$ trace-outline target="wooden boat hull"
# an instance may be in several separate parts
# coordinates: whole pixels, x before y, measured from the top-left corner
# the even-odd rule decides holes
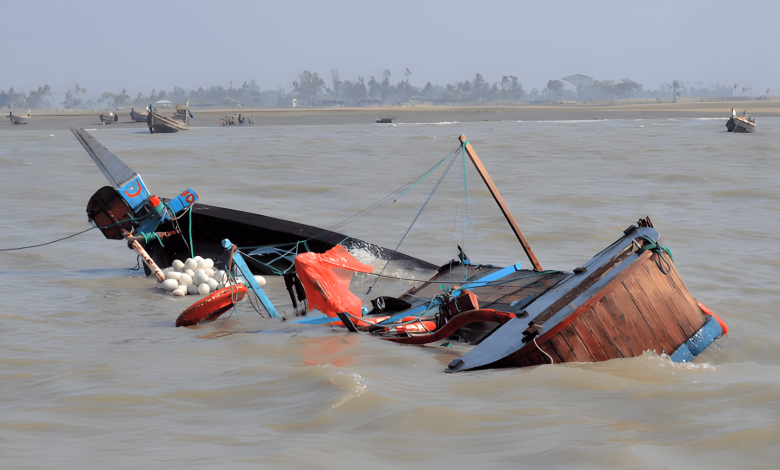
[[[107,116],[101,115],[100,118],[102,124],[110,124],[114,122],[114,120],[113,116]]]
[[[165,239],[164,247],[155,241],[143,245],[156,264],[162,268],[170,267],[174,259],[183,260],[191,256],[188,246],[191,237],[197,255],[217,259],[226,255],[222,240],[229,239],[247,253],[251,253],[255,247],[281,247],[248,257],[248,266],[256,274],[275,275],[290,268],[295,253],[309,251],[322,253],[339,244],[348,249],[366,249],[379,258],[387,258],[392,251],[346,235],[315,227],[272,217],[198,203],[193,206],[191,224],[188,215],[179,220],[182,235],[175,235]],[[393,264],[410,270],[421,269],[436,273],[437,266],[401,253],[393,255]],[[158,227],[158,232],[169,232],[177,229],[172,223],[166,222]],[[288,257],[280,256],[285,250],[293,250]]]
[[[658,234],[653,228],[643,227],[635,229],[585,265],[585,269],[572,274],[526,307],[527,318],[511,320],[466,355],[450,363],[448,372],[491,367],[518,367],[567,362],[591,362],[638,356],[647,351],[673,356],[711,322],[685,287],[671,260],[666,265],[658,252],[637,250],[639,244],[646,242],[642,234],[658,241]],[[659,266],[669,270],[666,275]]]
[[[147,123],[151,133],[173,133],[188,130],[188,126],[186,122],[182,122],[162,116],[154,112],[149,112],[147,115]]]
[[[135,122],[147,122],[147,114],[143,114],[138,112],[135,112],[132,108],[130,114],[131,119]]]
[[[728,132],[745,133],[753,133],[756,131],[756,127],[755,123],[746,120],[741,118],[732,116],[727,122],[726,125]]]
[[[27,118],[23,118],[16,116],[11,116],[10,118],[13,124],[18,125],[23,125],[28,123],[28,119]]]

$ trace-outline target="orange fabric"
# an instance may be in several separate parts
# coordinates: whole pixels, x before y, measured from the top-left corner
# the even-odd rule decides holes
[[[337,312],[346,312],[357,317],[362,317],[362,300],[348,290],[354,272],[371,273],[372,267],[361,263],[355,258],[341,245],[338,245],[322,254],[312,253],[299,254],[295,260],[295,268],[298,276],[304,288],[310,310],[315,309],[330,317],[337,317]]]

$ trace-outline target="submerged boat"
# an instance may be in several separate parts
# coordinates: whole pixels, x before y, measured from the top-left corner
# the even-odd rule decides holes
[[[728,132],[745,133],[754,133],[756,130],[756,125],[754,119],[746,115],[746,111],[743,112],[743,116],[737,116],[735,111],[732,107],[732,114],[726,124]]]
[[[12,123],[16,125],[20,125],[27,124],[29,120],[31,117],[31,113],[28,113],[28,115],[15,115],[14,116],[12,112],[9,112],[9,116],[7,116],[11,121]]]
[[[638,356],[647,351],[668,355],[675,362],[690,362],[717,338],[728,331],[726,325],[689,293],[675,268],[670,250],[661,244],[660,237],[648,216],[627,228],[619,239],[573,272],[544,271],[477,155],[465,137],[460,136],[461,144],[482,177],[532,264],[533,270],[523,270],[517,265],[501,269],[492,267],[481,272],[463,258],[418,288],[413,289],[396,299],[408,306],[376,321],[354,312],[337,312],[339,320],[354,332],[365,331],[383,336],[387,340],[408,344],[426,344],[455,338],[476,346],[449,364],[447,373],[486,368],[518,367],[567,362],[593,362]],[[443,292],[440,279],[452,278],[453,271],[465,281]],[[306,287],[308,276],[306,263],[302,263],[297,272]],[[296,320],[301,323],[317,323],[316,319]],[[321,300],[310,303],[327,310]]]
[[[298,324],[340,324],[355,332],[368,332],[385,340],[408,344],[427,344],[443,341],[457,341],[472,349],[450,363],[446,372],[502,367],[518,367],[567,362],[591,362],[638,356],[647,351],[669,355],[674,362],[691,361],[727,329],[726,325],[689,293],[675,268],[670,249],[664,247],[648,216],[627,228],[616,242],[573,271],[544,270],[485,168],[465,136],[460,136],[460,146],[421,178],[448,161],[447,171],[458,156],[470,158],[532,265],[529,270],[514,262],[506,267],[474,264],[462,250],[458,258],[440,266],[330,230],[226,208],[196,204],[197,195],[191,188],[164,203],[149,193],[139,176],[83,129],[72,127],[72,131],[111,183],[94,194],[87,205],[87,214],[108,239],[123,239],[142,248],[149,258],[147,273],[198,254],[220,260],[219,266],[228,266],[233,259],[251,286],[254,281],[250,273],[283,275],[294,307],[305,305],[310,314],[291,321]],[[372,311],[349,288],[356,285],[349,271],[363,273]],[[384,266],[380,272],[356,259],[355,254],[368,252]],[[270,317],[279,316],[266,297],[261,297]],[[223,307],[197,317],[215,319]],[[387,269],[406,275],[383,275]]]
[[[133,121],[136,122],[147,122],[147,112],[146,114],[134,111],[134,108],[131,108],[130,116]]]
[[[147,124],[152,134],[157,133],[173,133],[188,130],[190,119],[192,116],[187,102],[185,114],[176,113],[173,117],[169,118],[161,115],[150,105],[150,110],[147,115]]]
[[[391,123],[396,119],[394,118],[377,118],[376,121],[376,123]]]
[[[128,167],[85,130],[73,125],[70,129],[112,185],[98,190],[90,199],[87,206],[88,219],[101,227],[105,238],[121,240],[131,238],[139,243],[158,267],[167,268],[177,259],[182,261],[196,253],[202,256],[218,259],[226,255],[222,241],[228,237],[245,253],[252,273],[270,275],[283,275],[291,270],[295,256],[303,252],[323,252],[340,244],[352,250],[364,250],[378,257],[389,258],[391,250],[329,230],[257,214],[197,203],[196,192],[189,188],[173,199],[163,199],[160,206],[153,202],[157,197],[150,194],[139,175]],[[393,265],[415,272],[435,273],[437,266],[397,252],[393,257]],[[144,265],[147,276],[152,272],[152,267]],[[166,212],[168,216],[153,216],[155,212]]]
[[[107,116],[105,116],[105,115],[101,113],[100,118],[101,122],[103,125],[108,124],[110,124],[118,120],[118,116],[113,114],[113,112],[112,112]]]

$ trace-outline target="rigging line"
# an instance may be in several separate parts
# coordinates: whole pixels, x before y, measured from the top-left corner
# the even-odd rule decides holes
[[[420,182],[426,178],[451,156],[451,152],[425,173],[416,179],[403,185],[403,186],[373,204],[331,227],[305,240],[306,241],[314,240],[323,235],[328,234],[361,217],[369,213],[378,208],[393,198],[397,200],[411,190]]]
[[[393,251],[379,274],[381,276],[386,268],[397,252],[401,245],[424,210],[427,205],[428,204],[457,157],[461,147],[456,148],[458,149],[452,151],[448,156],[449,158],[451,154],[451,160],[445,169],[425,202],[416,215],[411,224],[399,242],[397,246]],[[378,276],[372,285],[368,289],[363,299],[364,301],[380,278]]]
[[[71,238],[89,231],[99,227],[90,227],[90,228],[74,234],[49,242],[36,245],[26,246],[21,247],[4,249],[0,249],[0,252],[14,251],[43,246],[51,244],[67,239]]]

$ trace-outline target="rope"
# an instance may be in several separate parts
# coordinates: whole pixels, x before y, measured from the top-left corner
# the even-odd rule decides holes
[[[192,211],[191,209],[189,212],[188,210],[189,216],[189,230],[188,228],[190,242],[189,246],[191,253],[191,258],[194,258],[194,245],[192,241]],[[193,203],[190,207],[190,209],[194,206],[194,201]]]
[[[533,340],[534,343],[538,349],[550,359],[552,365],[553,363],[554,365],[554,361],[553,359],[550,355],[540,348],[536,341],[536,337],[534,337]]]
[[[446,158],[450,157],[451,159],[447,166],[423,205],[418,212],[405,233],[381,270],[380,275],[381,275],[397,252],[403,242],[422,213],[436,191],[457,157],[457,152],[461,149],[459,147],[450,153]],[[363,301],[369,295],[379,278],[377,278],[369,288],[364,296]]]
[[[0,252],[14,251],[32,248],[49,245],[60,241],[68,239],[87,232],[94,229],[104,229],[119,225],[130,222],[142,221],[150,217],[151,213],[139,218],[130,218],[114,223],[110,224],[106,226],[93,226],[87,229],[65,237],[48,242],[40,244],[35,245],[18,247],[14,248],[0,249]]]
[[[641,238],[645,239],[648,243],[639,248],[639,252],[650,250],[658,254],[655,262],[663,274],[668,275],[671,270],[671,262],[673,262],[673,256],[671,251],[668,247],[664,246],[653,240],[648,235],[643,235]],[[665,259],[667,254],[669,256],[670,260]]]
[[[166,246],[164,245],[162,240],[156,232],[146,233],[142,232],[137,235],[140,236],[144,238],[146,244],[148,244],[150,240],[152,240],[157,239],[162,247]]]

